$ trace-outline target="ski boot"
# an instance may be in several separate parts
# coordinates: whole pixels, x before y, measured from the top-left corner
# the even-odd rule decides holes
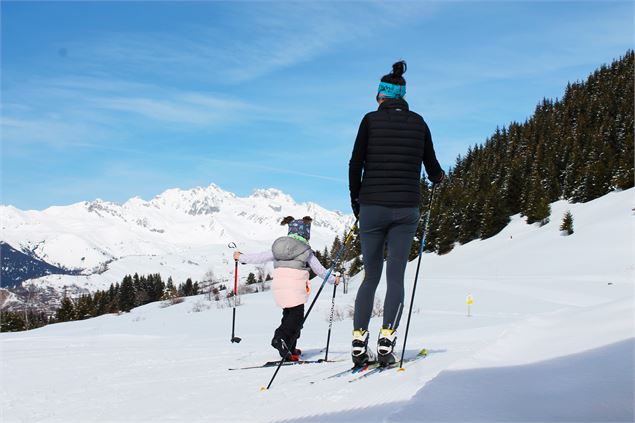
[[[281,358],[285,360],[291,360],[291,359],[293,355],[291,352],[287,347],[286,343],[283,339],[275,337],[271,340],[271,344],[279,353]]]
[[[388,327],[382,327],[379,337],[377,347],[378,357],[378,361],[381,366],[388,366],[398,361],[394,353],[394,347],[396,343],[396,331]]]
[[[301,360],[300,355],[301,357],[301,350],[297,348],[293,348],[291,352],[291,356],[290,361],[299,361]]]
[[[353,330],[352,353],[352,360],[356,368],[357,367],[361,367],[369,363],[375,362],[376,358],[373,352],[368,347],[368,331],[359,329],[361,330]]]
[[[288,361],[299,361],[301,360],[300,355],[301,357],[301,350],[297,348],[293,348],[290,352],[291,355]]]

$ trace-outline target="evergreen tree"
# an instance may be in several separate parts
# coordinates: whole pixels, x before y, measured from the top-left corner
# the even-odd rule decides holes
[[[509,213],[504,209],[504,205],[497,202],[495,191],[487,198],[484,206],[483,217],[481,222],[480,233],[481,238],[485,239],[493,236],[500,232],[509,222]]]
[[[573,217],[570,211],[567,211],[564,216],[562,222],[560,226],[560,230],[568,235],[570,235],[574,233],[573,226]]]
[[[441,218],[441,222],[439,228],[439,236],[437,242],[437,252],[442,255],[448,253],[453,249],[454,245],[454,241],[455,237],[453,224],[452,219],[450,215],[446,213]]]
[[[128,312],[135,307],[135,292],[133,278],[128,275],[123,278],[120,289],[119,296],[119,308],[121,311]]]
[[[547,224],[550,213],[550,208],[549,201],[547,197],[547,193],[539,176],[535,170],[530,180],[529,194],[528,194],[523,213],[527,218],[527,223],[531,224],[539,221],[542,225]]]
[[[172,277],[171,276],[169,277],[162,296],[162,300],[170,300],[175,298],[178,297],[178,293],[177,289],[174,285]]]
[[[75,315],[77,320],[81,320],[92,317],[96,316],[96,308],[93,301],[93,297],[90,295],[82,295],[77,301],[75,309]]]
[[[363,262],[360,256],[356,256],[353,260],[351,264],[347,274],[350,276],[354,276],[355,275],[361,271],[363,267]]]
[[[328,268],[326,269],[330,268],[331,264],[331,260],[327,247],[325,246],[323,251],[322,254],[322,258],[323,262],[322,263],[323,267]]]
[[[188,278],[185,283],[184,287],[183,288],[183,295],[186,296],[192,296],[194,291],[193,287],[193,283],[191,279],[189,278]]]
[[[332,244],[330,251],[330,257],[334,260],[342,245],[342,241],[341,243],[339,236],[336,236]]]
[[[257,283],[256,277],[255,277],[254,273],[250,272],[248,275],[246,282],[247,285],[252,285],[256,283]]]
[[[56,320],[59,322],[64,322],[68,321],[75,320],[75,307],[71,299],[65,296],[62,300],[60,307],[56,312]]]
[[[26,326],[23,315],[22,313],[8,312],[0,312],[0,332],[13,332],[26,330]]]

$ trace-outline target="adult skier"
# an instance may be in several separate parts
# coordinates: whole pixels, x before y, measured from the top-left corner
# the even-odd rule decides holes
[[[376,98],[379,105],[378,110],[365,115],[360,124],[349,164],[349,187],[353,212],[359,219],[359,229],[365,274],[355,301],[352,349],[352,360],[357,367],[376,360],[385,365],[396,362],[396,358],[393,352],[397,337],[396,332],[401,316],[404,300],[404,272],[419,218],[421,164],[424,164],[428,177],[435,185],[441,182],[445,175],[436,158],[429,128],[422,117],[409,109],[409,105],[404,99],[406,91],[406,82],[402,75],[406,70],[405,60],[393,64],[391,72],[381,78]],[[377,346],[377,357],[368,347],[368,330],[376,290],[382,273],[385,247],[387,245],[387,288],[384,304],[383,325],[380,331]]]

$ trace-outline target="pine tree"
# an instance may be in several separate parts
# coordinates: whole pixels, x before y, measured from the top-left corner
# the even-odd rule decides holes
[[[336,236],[332,244],[330,251],[330,257],[334,259],[335,259],[336,254],[338,253],[341,248],[342,243],[341,242],[339,236]]]
[[[8,312],[0,312],[0,332],[13,332],[26,330],[26,326],[23,315],[22,313]]]
[[[75,308],[73,303],[70,298],[65,296],[62,300],[61,304],[56,313],[56,320],[60,322],[64,322],[68,321],[75,320]]]
[[[570,235],[574,233],[573,224],[573,217],[570,211],[567,211],[564,216],[562,222],[560,226],[560,231],[561,231],[567,235]]]
[[[76,305],[75,310],[76,319],[81,320],[92,317],[96,316],[96,308],[93,301],[93,297],[90,295],[82,295],[77,301]]]
[[[348,275],[350,276],[354,276],[355,275],[361,271],[363,267],[363,262],[360,256],[356,256],[353,260],[348,271]]]
[[[441,222],[439,228],[439,235],[437,243],[437,250],[440,255],[445,254],[451,251],[454,247],[454,243],[455,237],[453,224],[451,216],[448,214],[444,214],[441,218]]]
[[[185,283],[183,289],[183,296],[192,296],[193,294],[193,283],[191,279],[192,278],[188,278]]]
[[[135,307],[135,291],[134,286],[133,279],[129,274],[123,278],[120,288],[119,297],[119,308],[121,311],[128,312]]]
[[[547,223],[551,211],[546,191],[540,178],[536,170],[535,169],[529,182],[529,195],[528,195],[523,213],[527,218],[527,223],[531,224],[536,222],[540,222],[542,226]]]
[[[331,260],[327,247],[325,246],[323,251],[322,254],[323,264],[322,262],[323,267],[328,268],[326,269],[330,268],[331,264]]]
[[[251,285],[257,283],[257,281],[254,273],[250,272],[248,275],[246,282],[247,285]]]

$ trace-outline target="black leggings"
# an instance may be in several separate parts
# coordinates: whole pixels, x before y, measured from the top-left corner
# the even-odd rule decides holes
[[[365,275],[355,300],[354,321],[354,329],[368,329],[374,303],[375,293],[383,270],[384,254],[384,246],[388,249],[386,271],[387,289],[384,304],[383,326],[395,328],[399,325],[404,303],[404,275],[406,266],[419,218],[419,207],[395,208],[375,205],[361,204],[359,219],[359,226]]]
[[[283,308],[283,315],[280,326],[274,331],[274,338],[282,339],[293,354],[296,347],[297,339],[299,339],[304,315],[304,303],[297,306],[288,308]]]

